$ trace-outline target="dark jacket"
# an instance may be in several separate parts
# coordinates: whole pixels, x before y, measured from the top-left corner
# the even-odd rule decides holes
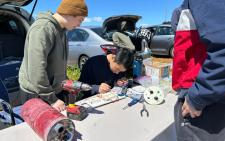
[[[201,41],[206,45],[206,54],[207,56],[199,72],[195,81],[189,89],[188,92],[187,99],[190,104],[198,110],[200,110],[207,106],[217,102],[225,102],[225,37],[225,13],[224,15],[225,7],[224,9],[225,1],[223,0],[185,0],[183,4],[182,9],[190,8],[192,14],[198,31],[199,32]],[[198,54],[201,55],[203,54]]]
[[[106,56],[104,55],[98,55],[100,56],[95,56],[91,58],[89,58],[83,67],[81,73],[81,77],[80,75],[79,81],[86,83],[87,83],[94,86],[94,91],[93,89],[92,94],[94,94],[98,93],[98,89],[100,84],[102,83],[106,83],[112,87],[113,87],[115,82],[119,79],[125,76],[125,73],[121,73],[117,74],[113,73],[110,68],[109,63]],[[89,94],[91,94],[90,92]]]

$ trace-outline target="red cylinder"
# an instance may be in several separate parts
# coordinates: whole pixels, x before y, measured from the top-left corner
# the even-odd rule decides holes
[[[31,99],[24,104],[21,109],[21,116],[35,132],[37,134],[45,141],[55,140],[59,140],[72,141],[74,138],[75,131],[75,127],[72,121],[59,112],[55,109],[40,99],[37,98]]]

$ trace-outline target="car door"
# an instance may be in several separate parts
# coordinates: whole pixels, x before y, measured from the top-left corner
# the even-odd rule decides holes
[[[163,55],[169,55],[170,48],[173,46],[173,41],[174,37],[173,33],[171,29],[171,27],[163,26],[158,26],[156,29],[155,35],[154,35],[150,46],[151,50],[154,53],[152,54]]]
[[[69,49],[69,53],[68,64],[70,65],[79,63],[78,62],[79,56],[84,53],[83,52],[84,50],[87,45],[86,39],[87,40],[89,35],[85,30],[81,29],[75,29],[71,31],[67,34]]]

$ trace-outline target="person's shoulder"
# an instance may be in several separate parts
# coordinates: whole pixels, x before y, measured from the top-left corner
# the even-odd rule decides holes
[[[54,28],[51,28],[51,26],[45,26],[49,24],[42,25],[44,24],[38,24],[34,23],[30,28],[29,31],[40,33],[44,35],[45,34],[49,34],[47,35],[52,34],[56,31],[55,30]]]
[[[88,59],[89,62],[91,62],[94,61],[92,62],[96,61],[100,62],[106,60],[106,55],[96,55],[98,56],[94,56]]]
[[[56,29],[52,15],[49,13],[39,13],[38,17],[35,21],[31,26],[30,30],[42,31],[46,32],[53,33]]]
[[[85,67],[89,67],[87,68],[91,67],[95,68],[99,66],[99,67],[105,64],[106,60],[107,60],[105,55],[99,55],[91,57],[90,57],[85,64]]]

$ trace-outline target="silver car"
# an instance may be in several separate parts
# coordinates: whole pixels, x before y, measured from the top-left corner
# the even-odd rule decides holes
[[[173,49],[174,41],[174,33],[171,27],[171,25],[167,24],[161,24],[163,25],[158,25],[149,27],[147,27],[152,29],[156,32],[155,33],[152,40],[150,45],[149,45],[152,52],[152,54],[159,55],[168,55],[172,57],[173,57],[173,53],[174,47]]]
[[[80,27],[78,28],[77,28],[68,32],[67,35],[69,47],[69,52],[68,65],[72,65],[76,64],[81,68],[88,59],[90,57],[103,54],[105,53],[101,47],[99,46],[109,44],[113,44],[113,43],[104,39],[103,34],[103,29],[100,27]]]

